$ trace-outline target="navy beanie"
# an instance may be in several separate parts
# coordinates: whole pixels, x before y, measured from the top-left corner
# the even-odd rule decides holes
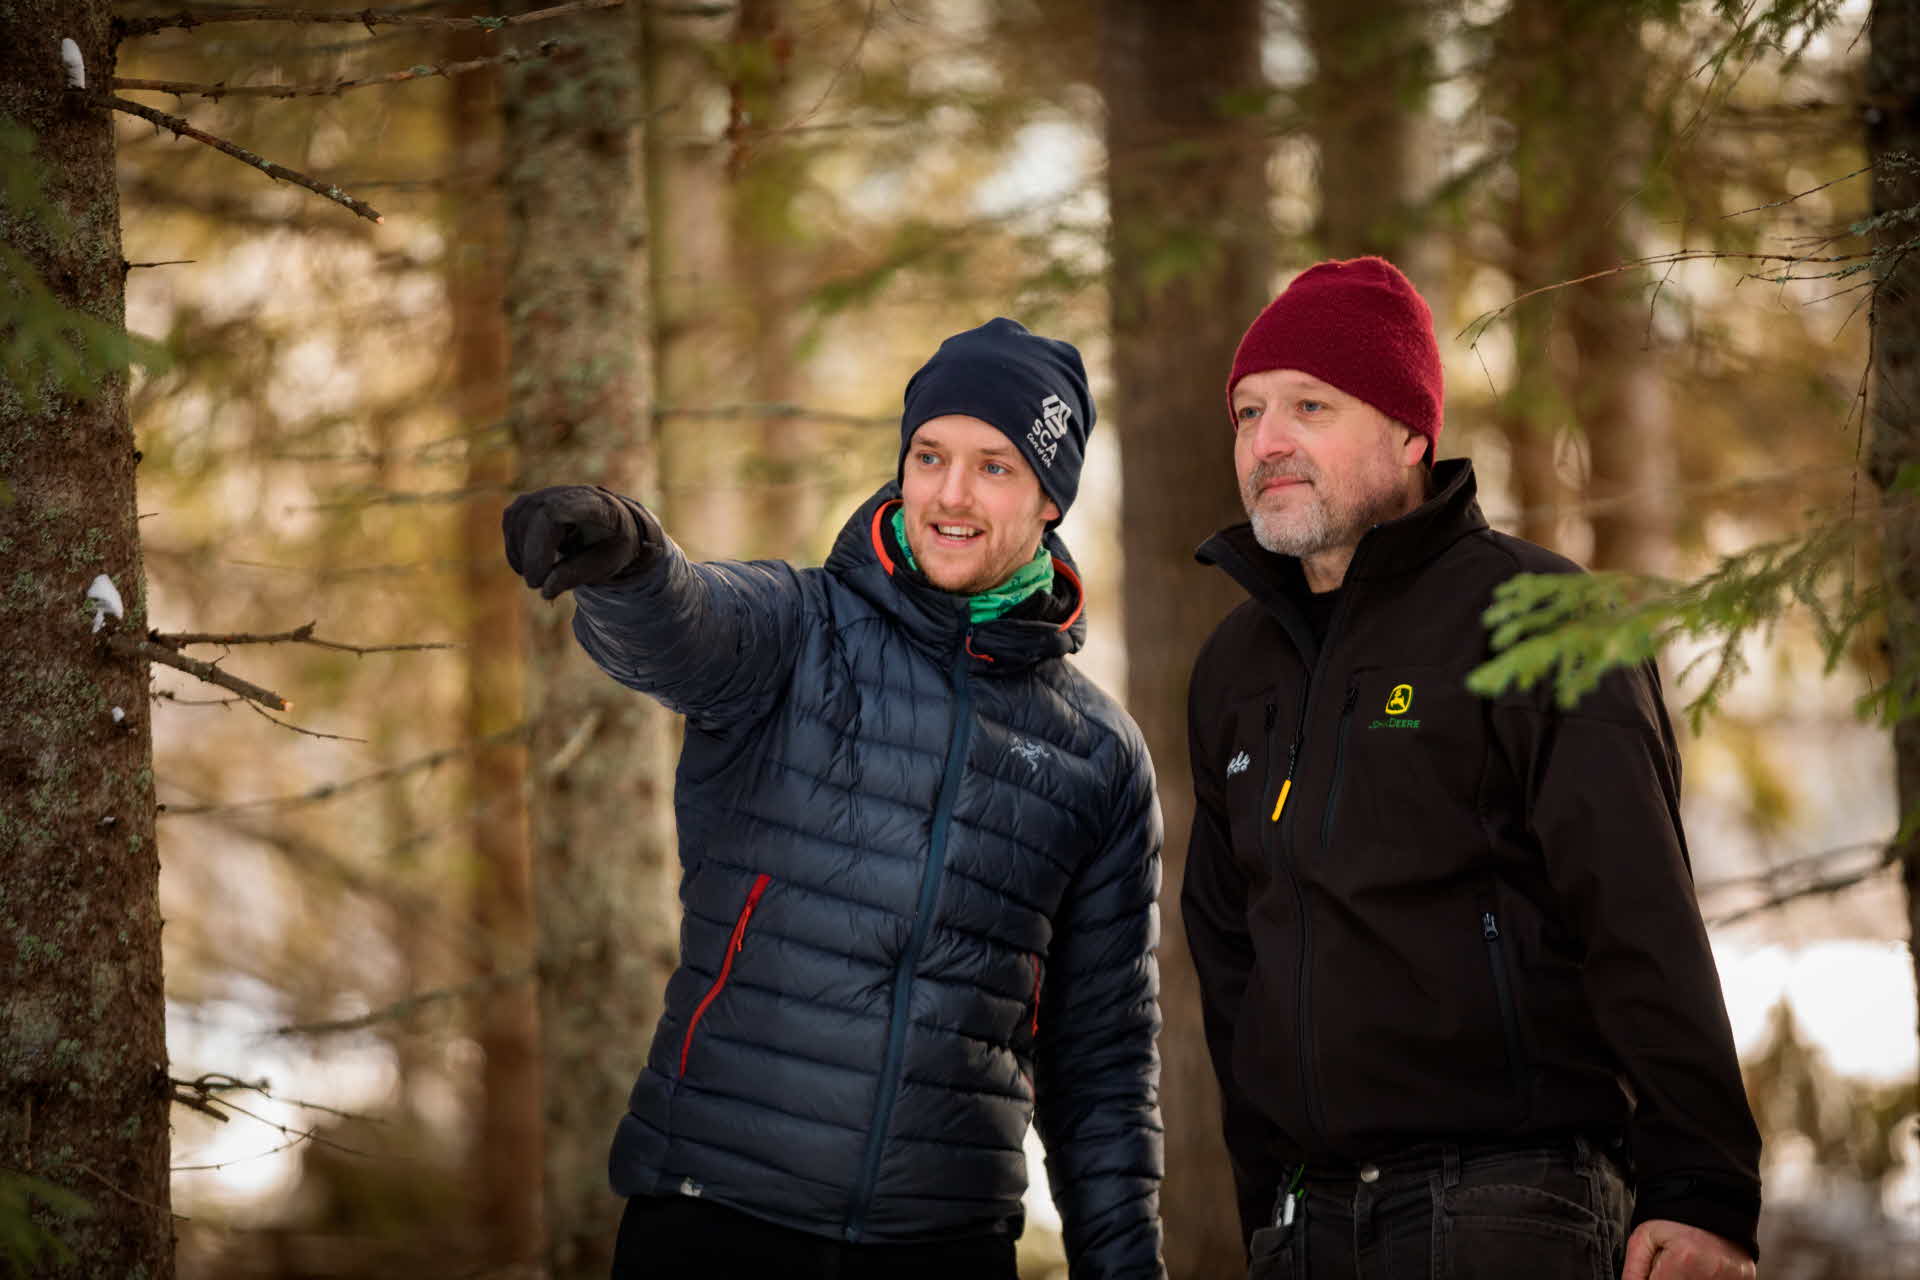
[[[963,415],[982,420],[1005,434],[1020,450],[1036,474],[1042,489],[1065,516],[1076,494],[1087,440],[1096,416],[1080,354],[1072,344],[1035,335],[1015,321],[1002,317],[948,338],[907,383],[901,427],[901,470],[912,435],[924,422],[946,415]]]

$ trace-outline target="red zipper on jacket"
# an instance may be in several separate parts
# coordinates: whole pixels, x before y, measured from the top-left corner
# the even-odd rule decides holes
[[[752,913],[771,880],[770,874],[762,873],[756,879],[750,890],[733,927],[719,974],[696,1008],[686,1031],[679,1061],[679,1073],[683,1078],[696,1029],[705,1013],[727,984],[735,957],[742,948],[745,933]]]
[[[1032,995],[1032,1009],[1030,1031],[1033,1036],[1037,1037],[1039,1028],[1039,1014],[1042,980],[1042,968],[1039,956],[1035,954],[1030,957],[1034,973],[1034,983]]]

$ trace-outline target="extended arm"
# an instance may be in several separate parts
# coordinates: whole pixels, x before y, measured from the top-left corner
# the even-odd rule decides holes
[[[762,716],[784,687],[793,668],[803,621],[803,590],[798,573],[782,562],[696,564],[688,560],[640,503],[593,486],[561,486],[521,496],[507,510],[502,520],[509,563],[547,599],[572,588],[577,606],[572,624],[578,641],[600,667],[625,685],[653,696],[703,728],[715,731]]]

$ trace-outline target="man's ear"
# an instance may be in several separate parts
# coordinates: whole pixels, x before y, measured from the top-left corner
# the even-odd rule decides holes
[[[1409,468],[1420,464],[1426,459],[1431,443],[1425,435],[1409,427],[1400,428],[1406,432],[1406,438],[1403,442],[1401,452],[1403,464]]]
[[[1062,518],[1059,507],[1050,497],[1045,503],[1042,512],[1043,521],[1050,525],[1058,521]]]

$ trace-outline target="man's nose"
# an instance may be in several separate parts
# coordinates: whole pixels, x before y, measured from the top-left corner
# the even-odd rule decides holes
[[[939,497],[943,506],[956,511],[968,507],[971,489],[971,478],[966,469],[959,467],[949,467],[943,475],[939,491]]]
[[[1255,459],[1265,460],[1290,456],[1295,450],[1295,439],[1285,423],[1278,415],[1266,414],[1251,428],[1253,435],[1252,448]]]

